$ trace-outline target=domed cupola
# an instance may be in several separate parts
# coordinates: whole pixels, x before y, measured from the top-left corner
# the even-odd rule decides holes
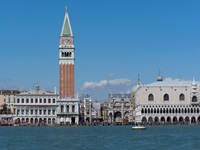
[[[194,90],[198,89],[197,88],[197,84],[194,78],[193,77],[192,88]]]
[[[160,72],[159,70],[159,74],[157,78],[157,81],[163,81],[163,79],[161,75],[160,76]]]

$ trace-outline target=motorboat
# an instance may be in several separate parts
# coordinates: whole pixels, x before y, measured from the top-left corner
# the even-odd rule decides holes
[[[146,127],[142,125],[138,125],[136,126],[132,126],[132,129],[135,130],[146,130]]]
[[[146,130],[146,129],[145,125],[141,122],[133,122],[132,126],[133,124],[132,129],[135,130]]]

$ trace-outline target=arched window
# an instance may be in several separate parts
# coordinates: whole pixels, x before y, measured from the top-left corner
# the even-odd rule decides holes
[[[179,99],[180,101],[184,101],[185,99],[185,95],[184,94],[180,94]]]
[[[192,97],[192,102],[197,102],[197,97],[195,96]]]
[[[148,101],[154,101],[154,97],[153,94],[149,94],[148,99]]]
[[[64,111],[64,106],[62,104],[60,108],[61,113],[65,112]]]
[[[72,108],[72,112],[75,112],[75,106],[73,104]]]
[[[169,101],[169,96],[170,95],[166,94],[164,96],[164,101]]]

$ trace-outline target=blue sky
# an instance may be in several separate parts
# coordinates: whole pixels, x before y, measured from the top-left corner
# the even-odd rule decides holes
[[[200,54],[200,8],[200,1],[196,0],[166,0],[162,1],[158,0],[139,0],[141,1],[128,0],[124,1],[120,0],[89,0],[85,1],[79,0],[61,0],[57,1],[53,0],[28,0],[22,0],[18,1],[14,0],[0,0],[0,62],[1,66],[0,79],[0,89],[25,89],[29,90],[33,89],[36,83],[40,84],[41,89],[52,91],[55,86],[58,88],[58,79],[59,75],[58,66],[58,55],[59,37],[61,30],[65,12],[65,6],[68,5],[70,19],[75,41],[75,81],[76,93],[83,94],[81,93],[90,94],[94,100],[105,101],[107,98],[108,93],[125,93],[130,90],[136,84],[139,73],[142,84],[154,82],[160,69],[162,77],[180,78],[192,80],[193,76],[196,80],[200,80],[199,58]]]

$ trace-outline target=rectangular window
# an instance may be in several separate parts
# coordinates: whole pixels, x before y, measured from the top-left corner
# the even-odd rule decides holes
[[[51,99],[48,99],[48,103],[51,103]]]
[[[51,115],[51,110],[48,110],[48,115]]]
[[[22,103],[24,103],[24,99],[22,99]]]
[[[31,115],[33,115],[33,110],[31,108]]]
[[[24,115],[24,109],[22,109],[21,112],[22,115]]]
[[[35,112],[35,115],[38,115],[38,110],[36,108]]]
[[[46,115],[46,110],[43,110],[43,115]]]
[[[33,103],[33,99],[31,99],[31,103]]]
[[[40,99],[40,103],[42,103],[42,99]]]
[[[26,103],[29,103],[29,99],[26,99]]]
[[[42,115],[42,110],[39,110],[39,115]]]
[[[75,106],[72,106],[72,112],[75,112]]]
[[[17,110],[17,115],[19,115],[20,111],[21,110]]]
[[[35,99],[35,103],[38,103],[38,99]]]
[[[53,99],[53,103],[55,103],[55,99]]]
[[[17,99],[17,103],[20,103],[20,101],[21,100]]]
[[[46,103],[46,99],[44,99],[44,103]]]
[[[52,113],[53,113],[54,116],[55,114],[55,110],[54,109]]]
[[[29,110],[26,110],[26,115],[29,115]]]

